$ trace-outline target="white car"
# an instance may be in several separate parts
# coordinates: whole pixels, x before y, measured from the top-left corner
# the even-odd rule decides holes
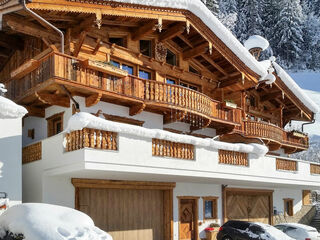
[[[276,225],[275,226],[276,228],[282,231],[288,235],[289,236],[297,240],[318,240],[320,239],[320,235],[317,230],[317,229],[306,225],[295,223],[284,223]]]

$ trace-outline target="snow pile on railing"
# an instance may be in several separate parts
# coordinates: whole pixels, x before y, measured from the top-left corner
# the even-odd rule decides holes
[[[261,76],[263,76],[267,73],[261,67],[256,60],[238,40],[212,13],[200,0],[113,0],[116,2],[120,2],[124,3],[144,5],[151,6],[167,8],[180,9],[188,10],[200,18],[215,35],[224,42],[229,49],[246,65],[256,73]]]
[[[192,136],[188,135],[178,134],[158,129],[148,129],[143,127],[120,123],[107,120],[95,116],[89,113],[81,112],[72,116],[69,120],[67,129],[64,131],[69,132],[79,130],[86,128],[99,129],[97,130],[109,131],[137,136],[145,138],[153,138],[175,142],[195,145],[195,146],[232,151],[250,153],[260,157],[264,156],[268,151],[267,147],[263,145],[251,143],[252,144],[244,144],[238,143],[236,144],[223,142],[214,140],[210,138],[205,139]]]
[[[274,61],[272,63],[275,69],[277,74],[290,90],[300,99],[302,103],[314,113],[315,113],[319,112],[319,108],[317,104],[312,101],[302,90],[298,85],[282,67]]]
[[[105,232],[94,226],[94,223],[90,217],[79,211],[65,207],[46,204],[32,203],[16,205],[10,208],[0,216],[0,238],[4,238],[9,233],[16,235],[23,234],[25,240],[87,240],[91,239],[98,240],[112,240],[111,236]]]
[[[8,119],[17,118],[21,118],[26,114],[29,112],[23,107],[18,105],[12,101],[2,96],[0,96],[0,119]]]

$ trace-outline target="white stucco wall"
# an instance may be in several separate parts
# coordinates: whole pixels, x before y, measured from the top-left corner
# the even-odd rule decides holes
[[[2,168],[2,176],[0,179],[0,192],[6,192],[10,200],[10,205],[21,203],[22,197],[22,174],[21,170],[22,160],[22,124],[21,119],[0,119],[0,161],[4,164]]]

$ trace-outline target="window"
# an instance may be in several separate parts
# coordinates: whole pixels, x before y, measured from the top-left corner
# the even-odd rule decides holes
[[[128,74],[133,75],[133,67],[131,66],[125,65],[127,64],[122,64],[122,69],[128,72]]]
[[[110,60],[110,64],[116,67],[120,68],[120,63],[113,60]]]
[[[293,199],[284,199],[284,214],[286,214],[288,216],[293,216]]]
[[[47,133],[48,137],[50,137],[59,133],[63,131],[63,116],[64,112],[53,115],[45,120],[47,120]]]
[[[180,81],[180,86],[182,86],[193,90],[198,91],[199,89],[199,87],[195,85],[185,82]]]
[[[140,40],[140,50],[141,54],[151,57],[152,57],[152,41],[150,40]]]
[[[176,81],[172,79],[168,78],[166,79],[166,83],[171,84],[176,84]]]
[[[119,46],[125,47],[125,39],[121,37],[111,37],[110,39],[109,37],[109,42],[112,43],[113,43]]]
[[[166,63],[170,64],[171,65],[176,66],[177,64],[177,62],[176,55],[168,49],[167,52]]]
[[[249,99],[250,106],[255,107],[256,107],[256,98],[254,96],[250,96]]]
[[[140,78],[150,80],[151,78],[151,72],[150,72],[143,70],[140,69],[139,72],[139,76]]]
[[[198,70],[197,70],[193,67],[190,65],[189,66],[189,72],[197,74],[200,74]]]
[[[218,198],[216,197],[204,197],[203,200],[204,219],[217,219],[217,208]]]

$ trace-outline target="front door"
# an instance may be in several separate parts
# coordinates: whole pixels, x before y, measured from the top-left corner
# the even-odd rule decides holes
[[[196,204],[195,199],[180,199],[179,220],[180,220],[179,233],[179,239],[182,240],[196,240],[196,211]]]

